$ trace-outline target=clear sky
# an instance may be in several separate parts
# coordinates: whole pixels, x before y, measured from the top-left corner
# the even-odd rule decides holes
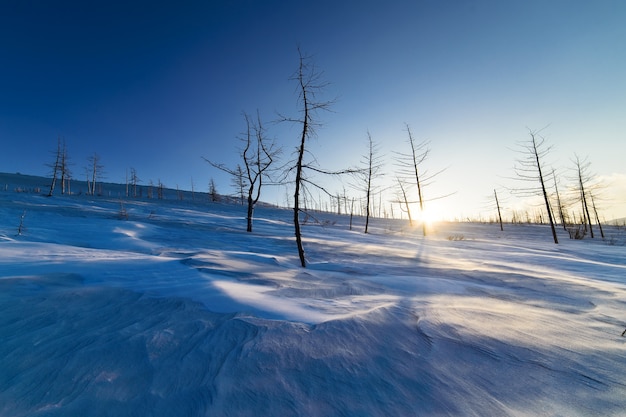
[[[425,191],[427,198],[455,192],[453,196],[428,204],[437,215],[452,217],[493,215],[491,197],[496,187],[509,210],[521,203],[507,192],[514,169],[516,141],[528,139],[528,129],[541,129],[553,148],[549,163],[559,172],[564,189],[574,153],[590,159],[592,172],[612,186],[605,188],[601,205],[605,218],[626,217],[626,3],[622,1],[499,1],[272,1],[38,1],[0,1],[0,171],[47,175],[58,135],[65,138],[75,178],[82,181],[89,154],[99,153],[108,181],[123,182],[126,170],[134,166],[143,183],[160,180],[170,187],[205,189],[213,177],[221,194],[234,192],[226,175],[209,166],[201,157],[236,166],[238,134],[245,128],[241,112],[260,113],[271,136],[284,146],[286,158],[292,155],[298,139],[298,128],[272,125],[277,113],[297,116],[296,86],[289,79],[298,65],[297,47],[310,54],[328,82],[327,97],[338,98],[331,113],[321,115],[324,125],[310,148],[323,168],[338,169],[357,164],[365,152],[368,130],[387,161],[385,183],[394,177],[393,151],[407,152],[405,126],[408,122],[416,139],[430,141],[431,154],[424,167],[432,172],[448,167]],[[285,205],[286,189],[277,187],[264,193],[263,200]],[[342,191],[343,184],[328,184],[333,191]]]

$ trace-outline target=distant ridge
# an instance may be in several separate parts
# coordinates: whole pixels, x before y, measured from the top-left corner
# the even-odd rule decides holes
[[[48,195],[51,178],[18,173],[0,173],[0,191],[11,192],[22,192]],[[128,190],[131,195],[126,195],[126,184],[107,182],[99,182],[97,186],[98,190],[95,197],[116,198],[158,199],[157,185],[137,184],[137,197],[132,197],[132,191]],[[162,192],[162,199],[167,200],[180,200],[204,202],[212,202],[210,193],[206,192],[193,191],[171,188],[164,186]],[[70,186],[70,196],[86,195],[87,185],[86,180],[80,180],[72,179]],[[234,196],[217,194],[218,202],[237,204],[241,203],[240,199]],[[54,192],[54,196],[61,196],[61,188],[58,183]],[[259,201],[256,206],[276,207],[274,205]]]
[[[0,190],[4,191],[48,194],[51,182],[51,178],[18,173],[0,173]],[[203,200],[211,199],[209,193],[184,190],[178,190],[166,187],[163,187],[163,199],[172,200],[176,199]],[[126,197],[126,184],[122,184],[109,182],[98,182],[97,187],[98,191],[95,196],[115,198]],[[151,187],[152,197],[150,198],[157,199],[157,185],[137,184],[137,198],[149,198]],[[86,180],[80,180],[72,179],[70,185],[70,191],[69,195],[85,195],[87,190],[87,185]],[[227,202],[234,201],[234,197],[219,195],[220,200]],[[55,187],[54,196],[61,196],[61,188],[59,184]]]

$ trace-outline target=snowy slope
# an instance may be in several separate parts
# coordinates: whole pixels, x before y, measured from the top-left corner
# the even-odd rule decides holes
[[[248,416],[252,415],[303,416],[616,416],[626,414],[626,338],[620,336],[626,326],[626,253],[623,229],[607,228],[610,239],[573,241],[563,232],[560,245],[553,245],[546,226],[509,225],[503,233],[494,225],[452,224],[438,226],[427,239],[401,221],[374,220],[373,234],[364,235],[359,221],[350,232],[347,217],[319,215],[324,224],[309,222],[303,227],[309,267],[299,269],[289,211],[257,208],[254,233],[246,233],[243,206],[169,200],[124,200],[79,196],[47,198],[36,194],[14,193],[9,187],[0,196],[0,416]],[[16,235],[23,213],[25,231]]]

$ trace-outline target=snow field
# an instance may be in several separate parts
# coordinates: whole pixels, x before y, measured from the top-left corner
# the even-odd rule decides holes
[[[626,253],[623,246],[588,240],[572,242],[561,228],[561,245],[552,245],[549,230],[542,226],[507,225],[504,234],[495,225],[453,224],[438,225],[427,239],[401,221],[374,220],[372,233],[364,235],[358,221],[350,232],[347,218],[325,214],[326,225],[308,224],[303,226],[309,268],[299,269],[289,210],[257,208],[254,233],[245,233],[244,206],[171,201],[42,196],[4,192],[0,194],[0,396],[1,416],[163,416],[248,415],[367,416],[410,415],[439,416],[620,416],[626,409],[626,339],[620,336],[626,325]],[[17,226],[24,210],[26,231],[17,237]],[[122,202],[128,218],[119,216]]]

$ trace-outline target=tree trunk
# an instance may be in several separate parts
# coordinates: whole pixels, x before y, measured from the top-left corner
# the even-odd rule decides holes
[[[499,222],[501,231],[503,231],[503,224],[502,220],[501,211],[498,199],[496,190],[494,188],[494,194],[496,202],[498,214]]]
[[[549,202],[548,196],[545,185],[544,178],[542,173],[540,161],[535,138],[535,134],[531,133],[533,149],[537,167],[540,182],[543,196],[545,202],[554,241],[555,244],[558,244],[558,239],[555,227],[551,209]]]

